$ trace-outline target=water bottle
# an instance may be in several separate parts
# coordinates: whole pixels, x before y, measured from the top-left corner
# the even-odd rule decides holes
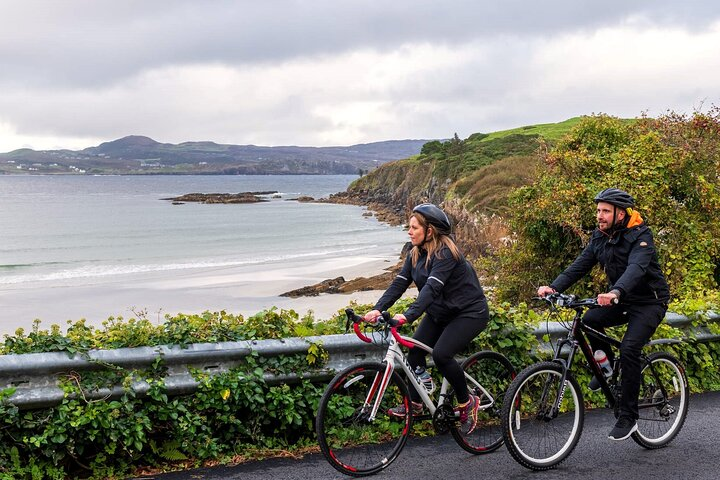
[[[425,368],[421,366],[417,366],[415,369],[415,374],[417,378],[424,387],[426,391],[430,394],[434,391],[434,383],[432,378],[429,372]]]
[[[611,376],[613,372],[613,369],[604,351],[600,350],[596,350],[594,354],[594,358],[596,362],[599,366],[606,378]]]

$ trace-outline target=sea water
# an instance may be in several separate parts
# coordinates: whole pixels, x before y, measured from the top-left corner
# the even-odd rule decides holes
[[[397,257],[406,236],[401,227],[390,227],[365,214],[365,209],[357,206],[299,202],[294,200],[301,196],[321,198],[345,190],[356,175],[305,176],[259,176],[0,176],[0,324],[11,324],[14,320],[5,316],[3,307],[13,306],[15,294],[31,289],[37,293],[63,286],[62,299],[72,303],[72,296],[87,294],[83,290],[70,288],[98,284],[111,285],[132,279],[132,274],[150,274],[167,281],[201,270],[241,267],[260,273],[271,264],[275,269],[304,262],[314,263],[372,253],[377,256]],[[237,193],[249,191],[276,191],[263,197],[264,202],[247,204],[177,204],[163,199],[189,193]],[[28,296],[17,295],[28,303]],[[33,308],[25,304],[23,311]]]

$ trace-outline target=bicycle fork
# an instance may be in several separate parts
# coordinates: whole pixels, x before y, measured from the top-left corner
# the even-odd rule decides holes
[[[548,403],[551,390],[554,382],[550,376],[546,381],[540,401],[540,404],[544,406],[537,414],[538,420],[550,421],[554,419],[558,416],[565,392],[565,388],[567,384],[567,379],[569,368],[572,363],[575,354],[577,350],[578,344],[574,340],[564,339],[558,344],[557,353],[553,361],[559,363],[562,367],[560,380],[558,383],[558,390],[549,408],[545,407]],[[568,344],[571,346],[567,360],[560,358],[560,353],[563,347]]]
[[[378,372],[376,374],[371,387],[369,390],[364,403],[365,408],[372,406],[368,420],[370,422],[374,421],[382,399],[385,393],[385,391],[394,371],[394,364],[391,362],[386,362],[386,366],[385,370],[382,374]],[[408,404],[405,408],[411,408]]]

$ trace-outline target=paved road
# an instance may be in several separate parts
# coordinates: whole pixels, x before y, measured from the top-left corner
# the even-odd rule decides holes
[[[606,409],[587,412],[582,438],[571,456],[556,469],[544,472],[531,472],[515,462],[504,447],[488,455],[474,456],[466,453],[457,446],[449,435],[420,439],[411,439],[397,460],[385,470],[371,478],[380,480],[433,479],[516,479],[549,480],[590,479],[605,480],[640,479],[663,480],[679,479],[714,480],[720,478],[720,451],[717,440],[720,429],[720,391],[691,396],[689,413],[684,427],[677,438],[666,449],[646,450],[631,440],[616,442],[607,439],[607,434],[615,421],[612,412]],[[333,469],[320,454],[312,454],[300,460],[274,459],[244,464],[233,467],[219,467],[144,477],[160,480],[309,480],[348,478]]]

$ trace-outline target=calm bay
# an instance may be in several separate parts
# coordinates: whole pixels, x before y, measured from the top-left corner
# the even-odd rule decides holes
[[[300,196],[322,198],[346,189],[356,175],[306,176],[0,176],[0,334],[31,326],[35,317],[41,319],[43,328],[83,318],[96,325],[111,316],[129,318],[141,313],[159,321],[167,314],[224,310],[249,316],[268,307],[292,308],[302,314],[311,309],[322,319],[352,301],[373,302],[379,292],[294,299],[279,297],[280,293],[341,275],[347,279],[375,274],[394,263],[407,236],[401,228],[388,226],[365,214],[363,207],[293,201]],[[160,199],[190,193],[236,193],[249,191],[277,191],[277,195],[266,195],[265,202],[248,204],[175,204]]]

